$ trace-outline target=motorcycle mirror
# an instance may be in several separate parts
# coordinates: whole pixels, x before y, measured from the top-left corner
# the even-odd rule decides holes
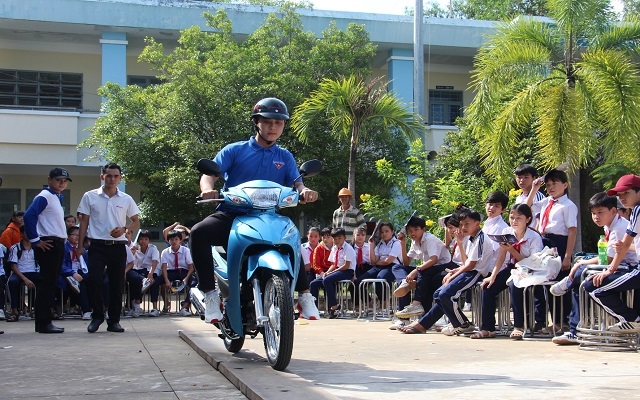
[[[310,177],[314,176],[318,174],[323,170],[323,166],[321,162],[316,159],[307,161],[300,166],[299,171],[302,177]]]
[[[221,169],[219,165],[212,160],[206,158],[202,158],[197,162],[196,167],[198,171],[206,175],[219,177],[221,174]]]

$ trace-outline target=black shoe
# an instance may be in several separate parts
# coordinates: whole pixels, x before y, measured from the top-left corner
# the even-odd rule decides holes
[[[116,332],[120,333],[125,331],[125,329],[121,327],[121,325],[117,322],[109,323],[108,321],[107,331],[112,332]]]
[[[64,328],[57,327],[55,326],[51,323],[48,324],[44,326],[37,326],[35,327],[35,331],[39,333],[48,333],[59,334],[64,332]]]
[[[97,331],[99,327],[103,322],[103,320],[96,319],[92,319],[87,328],[87,330],[89,333],[93,333]]]
[[[338,317],[341,307],[339,304],[336,309],[330,309],[329,318],[330,319],[335,319]]]

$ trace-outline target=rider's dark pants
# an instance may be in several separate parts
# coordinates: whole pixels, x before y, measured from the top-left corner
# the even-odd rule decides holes
[[[232,224],[237,214],[221,211],[217,211],[213,214],[208,216],[200,222],[193,226],[190,233],[190,249],[194,265],[198,275],[199,284],[198,285],[199,289],[205,293],[215,289],[215,279],[213,267],[213,259],[211,250],[211,246],[222,246],[226,249]],[[295,289],[300,292],[308,290],[309,286],[304,268],[300,268]]]

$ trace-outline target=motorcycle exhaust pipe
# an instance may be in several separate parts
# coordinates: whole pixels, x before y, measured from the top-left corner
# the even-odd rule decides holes
[[[269,318],[263,314],[263,308],[262,295],[260,287],[260,281],[256,278],[252,278],[253,289],[254,301],[256,320],[258,326],[264,326],[269,320]]]

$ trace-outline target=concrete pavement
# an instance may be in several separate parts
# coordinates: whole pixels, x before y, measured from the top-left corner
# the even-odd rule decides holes
[[[353,319],[319,320],[296,326],[293,358],[286,372],[273,371],[265,360],[262,338],[247,339],[243,350],[236,354],[226,352],[215,327],[205,324],[196,317],[187,318],[163,316],[159,318],[126,318],[120,322],[127,331],[123,335],[105,332],[106,324],[95,334],[86,333],[87,321],[72,319],[56,322],[67,330],[61,335],[34,334],[32,320],[0,324],[5,333],[0,338],[0,399],[71,399],[89,396],[98,399],[246,399],[242,392],[252,399],[399,399],[404,397],[439,398],[497,397],[527,399],[552,398],[556,399],[637,398],[635,384],[640,373],[639,354],[594,352],[553,345],[548,339],[516,341],[505,338],[474,340],[464,337],[448,337],[432,331],[426,334],[407,335],[388,330],[388,321],[366,322]]]

